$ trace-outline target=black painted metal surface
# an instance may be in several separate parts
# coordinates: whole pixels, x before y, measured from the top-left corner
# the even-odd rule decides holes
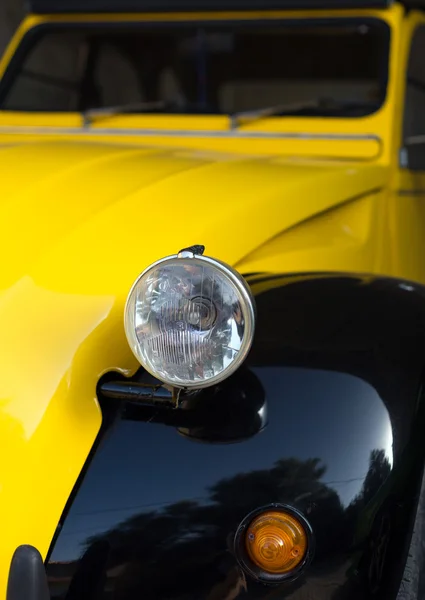
[[[80,483],[52,549],[47,567],[52,598],[71,600],[134,600],[220,600],[266,598],[337,600],[396,599],[401,585],[422,476],[424,455],[424,410],[421,387],[425,355],[425,304],[422,290],[397,281],[314,275],[290,278],[255,279],[250,283],[257,299],[258,322],[253,349],[244,367],[219,387],[205,391],[187,401],[178,416],[167,418],[167,410],[102,399],[106,424],[84,479]],[[296,581],[273,587],[258,584],[238,567],[232,540],[239,524],[251,510],[275,502],[287,504],[302,512],[313,528],[316,549],[313,561]]]

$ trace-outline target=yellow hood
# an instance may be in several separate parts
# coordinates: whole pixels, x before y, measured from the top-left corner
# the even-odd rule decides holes
[[[124,294],[137,273],[153,260],[194,242],[205,243],[208,253],[234,264],[276,235],[313,216],[385,185],[385,168],[369,165],[354,166],[335,162],[293,161],[276,158],[252,158],[187,151],[148,149],[99,144],[59,142],[1,148],[0,213],[2,254],[8,258],[0,274],[0,289],[7,289],[25,275],[30,275],[49,288],[98,293],[106,289],[115,295]]]
[[[269,240],[335,207],[385,186],[386,170],[378,166],[268,158],[229,156],[187,151],[152,149],[88,143],[51,142],[0,147],[0,243],[3,260],[0,278],[0,439],[11,460],[4,461],[0,470],[0,513],[5,517],[0,554],[0,598],[5,585],[10,557],[18,544],[31,542],[45,555],[61,513],[99,429],[101,419],[96,400],[96,385],[100,376],[111,368],[131,374],[137,366],[124,337],[122,313],[126,295],[137,274],[153,261],[194,243],[206,244],[207,253],[242,268],[244,259]],[[267,261],[256,265],[267,270]]]

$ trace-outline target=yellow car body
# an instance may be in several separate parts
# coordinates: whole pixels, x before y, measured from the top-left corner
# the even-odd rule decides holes
[[[96,396],[97,381],[109,370],[131,376],[139,367],[126,342],[123,326],[123,308],[130,285],[148,264],[194,242],[205,244],[208,254],[224,260],[243,274],[278,272],[291,274],[323,272],[381,275],[425,284],[425,173],[400,166],[400,153],[405,145],[402,128],[408,55],[415,29],[425,22],[425,14],[394,4],[384,9],[328,10],[325,17],[375,17],[388,23],[391,33],[389,80],[385,102],[376,113],[362,118],[272,117],[242,124],[236,132],[230,129],[227,116],[117,115],[99,119],[87,126],[79,113],[0,112],[0,214],[2,266],[0,272],[0,431],[2,455],[0,474],[0,513],[2,517],[2,541],[0,545],[0,597],[4,599],[11,556],[19,544],[32,544],[46,557],[62,513],[101,427],[101,414]],[[4,73],[26,34],[42,24],[161,21],[165,14],[100,14],[29,15],[18,29],[0,63],[0,76]],[[218,19],[313,19],[323,16],[323,10],[220,13]],[[213,13],[188,14],[172,13],[166,19],[176,21],[217,19]]]

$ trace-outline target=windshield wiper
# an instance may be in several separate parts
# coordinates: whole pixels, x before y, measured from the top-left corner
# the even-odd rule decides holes
[[[230,126],[233,131],[242,125],[251,123],[268,117],[277,116],[281,114],[289,114],[310,109],[336,110],[367,107],[374,106],[374,103],[341,101],[327,98],[318,98],[313,100],[279,104],[254,110],[238,112],[230,115]],[[133,112],[146,112],[160,110],[168,107],[173,104],[160,99],[160,101],[142,102],[97,108],[89,109],[82,111],[83,124],[86,128],[95,120],[102,118],[107,118],[124,113]]]
[[[277,116],[283,114],[289,114],[311,109],[315,109],[315,114],[317,109],[323,110],[325,115],[327,111],[336,110],[351,110],[355,108],[367,108],[376,106],[377,103],[370,102],[357,102],[342,100],[338,100],[326,98],[320,98],[309,101],[281,104],[250,111],[245,111],[236,113],[230,116],[230,124],[232,131],[242,125],[251,123],[268,117]]]
[[[82,111],[83,125],[88,126],[95,120],[99,118],[108,118],[123,113],[136,111],[134,112],[147,112],[153,110],[164,109],[169,103],[162,101],[154,101],[150,102],[141,102],[129,104],[97,108],[90,109]]]
[[[320,104],[321,100],[312,100],[303,102],[280,104],[271,106],[249,111],[243,111],[230,115],[231,129],[236,129],[241,125],[260,120],[267,117],[276,116],[284,112],[291,112],[311,108],[315,108]]]

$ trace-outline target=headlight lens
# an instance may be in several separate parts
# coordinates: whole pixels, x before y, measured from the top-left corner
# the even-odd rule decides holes
[[[251,345],[254,331],[254,312],[253,301],[248,287],[244,281],[235,271],[225,264],[207,257],[196,255],[189,257],[180,255],[166,258],[153,265],[141,274],[130,292],[125,309],[125,329],[131,349],[144,368],[161,381],[177,387],[203,387],[215,384],[235,371],[244,359]]]

